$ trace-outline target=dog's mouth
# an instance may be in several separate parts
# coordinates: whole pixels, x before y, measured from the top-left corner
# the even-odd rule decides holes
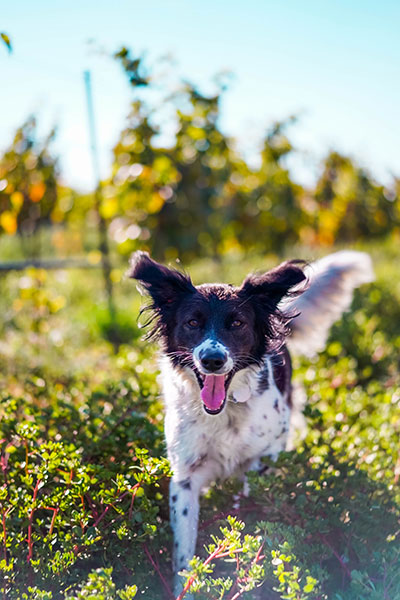
[[[197,368],[193,368],[200,387],[201,392],[200,393],[204,409],[209,415],[217,415],[223,410],[226,401],[228,388],[234,373],[233,370],[225,374],[207,374],[201,373]]]

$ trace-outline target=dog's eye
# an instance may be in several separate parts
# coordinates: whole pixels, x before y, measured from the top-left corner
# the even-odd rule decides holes
[[[195,328],[199,327],[199,321],[195,319],[192,319],[188,321],[188,325],[193,328]]]
[[[231,327],[234,328],[238,328],[242,326],[243,324],[242,320],[236,319],[231,323]]]

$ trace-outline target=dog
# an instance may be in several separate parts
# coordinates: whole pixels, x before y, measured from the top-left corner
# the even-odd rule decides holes
[[[296,417],[296,404],[293,397],[290,352],[309,356],[323,349],[331,326],[351,304],[354,288],[375,279],[368,254],[354,251],[340,251],[309,265],[301,261],[288,261],[265,273],[248,275],[240,287],[224,284],[206,284],[195,286],[186,274],[159,264],[146,253],[139,251],[132,256],[129,275],[138,281],[152,301],[148,307],[152,314],[150,335],[159,339],[162,345],[161,376],[165,409],[165,433],[168,455],[173,474],[170,484],[170,515],[174,538],[173,559],[176,595],[182,590],[182,578],[178,572],[187,567],[195,551],[199,513],[199,497],[202,489],[216,479],[223,479],[236,474],[244,477],[245,471],[261,471],[261,457],[275,458],[287,447]]]

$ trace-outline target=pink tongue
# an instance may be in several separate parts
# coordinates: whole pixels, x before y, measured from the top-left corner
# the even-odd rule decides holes
[[[202,400],[206,407],[213,411],[218,409],[222,404],[225,398],[225,375],[205,375],[204,385],[201,391],[201,396]]]

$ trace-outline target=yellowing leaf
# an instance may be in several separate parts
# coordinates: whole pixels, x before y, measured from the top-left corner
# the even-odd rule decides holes
[[[43,198],[46,188],[45,184],[43,182],[39,182],[39,183],[34,184],[30,187],[29,194],[30,197],[33,202],[38,202]]]
[[[60,295],[56,297],[50,302],[51,309],[53,313],[57,312],[64,307],[66,303],[66,298]]]
[[[190,125],[187,129],[187,133],[192,139],[197,140],[205,138],[206,134],[204,130],[201,128]]]
[[[4,211],[0,216],[0,224],[6,233],[10,235],[14,235],[17,229],[17,220],[15,215],[10,211]]]
[[[11,194],[10,199],[12,205],[15,210],[18,211],[21,207],[23,203],[24,199],[24,197],[22,193],[18,191],[16,191]]]
[[[157,193],[153,193],[149,202],[147,206],[147,209],[150,214],[157,213],[162,207],[164,203],[164,199]]]
[[[103,200],[100,211],[102,216],[106,219],[109,219],[116,215],[118,211],[119,206],[118,205],[118,200],[115,198],[107,198]]]

